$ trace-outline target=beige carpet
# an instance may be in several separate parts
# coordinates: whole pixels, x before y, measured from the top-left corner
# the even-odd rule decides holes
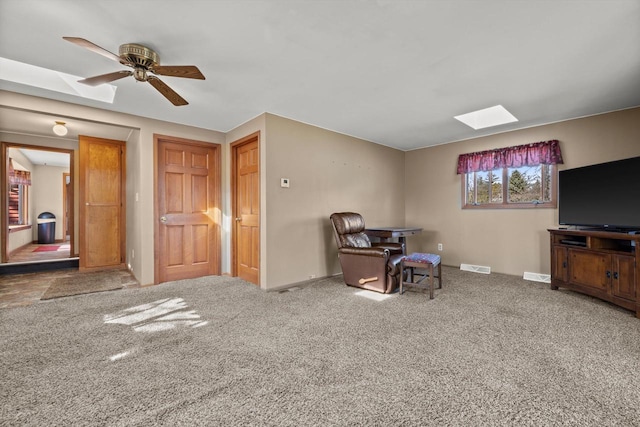
[[[121,289],[126,285],[137,283],[132,275],[126,271],[122,271],[106,270],[108,271],[91,272],[79,274],[67,277],[61,277],[53,279],[51,284],[41,298],[43,300],[97,292],[101,292]]]
[[[25,307],[0,310],[0,425],[17,426],[296,426],[640,426],[640,321],[630,311],[566,290],[553,291],[545,284],[499,274],[484,275],[443,267],[444,284],[432,301],[423,293],[409,291],[379,300],[380,295],[345,286],[340,277],[316,281],[288,292],[266,292],[238,279],[213,276],[140,288],[60,298]]]

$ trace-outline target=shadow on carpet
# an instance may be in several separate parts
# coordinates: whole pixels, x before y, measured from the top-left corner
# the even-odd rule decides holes
[[[84,294],[109,291],[121,289],[126,285],[132,284],[136,283],[135,279],[126,271],[102,271],[77,274],[67,277],[60,277],[53,280],[51,285],[42,296],[40,300],[47,300],[51,299]]]

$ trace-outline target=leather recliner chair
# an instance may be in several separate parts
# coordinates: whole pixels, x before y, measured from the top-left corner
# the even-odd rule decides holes
[[[330,216],[338,249],[338,255],[343,272],[344,280],[347,285],[383,293],[391,293],[396,290],[400,282],[401,266],[401,261],[406,252],[403,244],[390,242],[372,243],[364,232],[365,224],[363,217],[359,213],[343,212],[341,213],[334,213]]]

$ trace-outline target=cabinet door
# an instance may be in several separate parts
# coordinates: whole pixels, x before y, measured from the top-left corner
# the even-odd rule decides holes
[[[630,256],[618,255],[613,257],[613,274],[612,278],[613,288],[613,294],[618,297],[633,301],[636,301],[637,296],[635,272],[636,272],[635,258]]]
[[[570,249],[569,251],[570,263],[570,281],[575,284],[587,286],[608,292],[611,273],[611,255]]]
[[[564,282],[568,282],[568,253],[567,248],[559,246],[553,246],[552,273],[552,278]]]

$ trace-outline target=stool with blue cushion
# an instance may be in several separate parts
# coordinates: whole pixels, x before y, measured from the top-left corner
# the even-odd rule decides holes
[[[439,255],[424,253],[412,253],[401,260],[401,271],[404,273],[400,275],[400,280],[399,293],[403,294],[405,286],[413,286],[421,288],[425,287],[424,281],[428,278],[429,282],[428,286],[430,294],[430,299],[434,299],[434,277],[438,278],[439,289],[443,288],[442,287],[441,260]],[[422,276],[418,281],[414,283],[414,269],[420,269],[425,270],[424,274],[416,273]],[[405,268],[408,269],[408,281],[404,282],[404,276]],[[437,265],[437,276],[434,276],[434,269]]]

